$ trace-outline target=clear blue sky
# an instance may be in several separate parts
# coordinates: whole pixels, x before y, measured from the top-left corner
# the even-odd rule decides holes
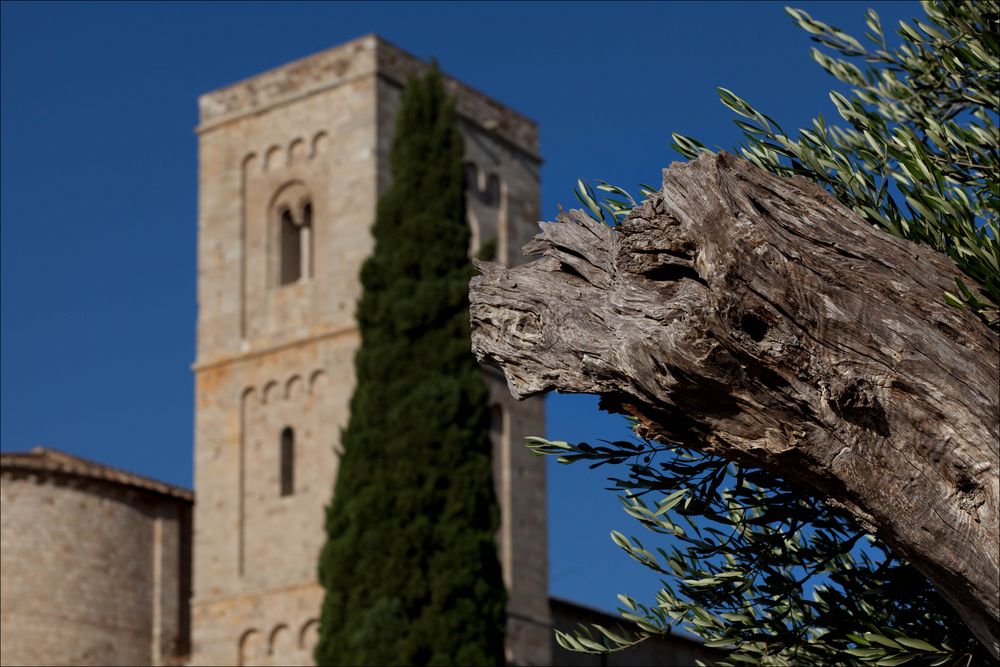
[[[1,449],[8,452],[42,444],[189,487],[192,479],[196,215],[196,98],[200,94],[373,31],[418,56],[436,57],[445,71],[539,121],[543,156],[543,216],[551,220],[559,204],[576,205],[571,192],[577,178],[602,179],[631,188],[638,182],[659,183],[659,170],[677,157],[668,146],[674,130],[729,149],[740,139],[730,113],[716,100],[715,85],[728,87],[789,128],[802,127],[817,113],[836,117],[826,93],[835,83],[809,59],[809,40],[782,11],[782,3],[575,3],[531,4],[109,3],[1,3],[2,18],[2,291]],[[605,487],[602,470],[549,465],[550,585],[553,594],[613,610],[617,591],[647,600],[652,579],[608,540],[610,529],[642,535]],[[599,414],[592,397],[548,398],[548,435],[554,439],[619,439],[627,434],[621,418]],[[886,26],[922,14],[917,3],[804,2],[793,5],[861,37],[866,6],[876,7]]]

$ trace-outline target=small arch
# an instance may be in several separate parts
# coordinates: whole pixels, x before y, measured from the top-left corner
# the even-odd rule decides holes
[[[305,141],[301,138],[296,138],[289,144],[288,153],[288,163],[290,164],[301,160],[306,157],[306,148]]]
[[[241,648],[246,645],[250,639],[252,635],[258,635],[261,633],[255,628],[251,628],[244,631],[240,636],[238,643]]]
[[[303,181],[296,179],[286,182],[275,191],[268,204],[269,209],[273,211],[280,210],[286,208],[293,209],[297,208],[298,203],[308,197],[308,189]]]
[[[322,369],[313,372],[309,378],[309,394],[313,395],[325,385],[326,379],[326,375]]]
[[[264,170],[268,171],[281,166],[279,163],[282,150],[279,145],[271,145],[265,154],[264,166]]]
[[[307,223],[311,224],[312,218],[312,205],[311,198],[308,193],[303,192],[300,196],[296,206],[298,216],[303,224]],[[308,220],[306,219],[308,215]]]
[[[311,651],[314,646],[318,638],[319,626],[319,619],[310,619],[303,624],[299,632],[298,641],[298,645],[300,649]]]
[[[282,431],[280,437],[280,496],[289,496],[294,494],[294,481],[295,433],[291,426],[286,426]]]
[[[300,392],[303,384],[300,376],[296,374],[291,376],[286,382],[285,387],[284,396],[286,400],[293,398]]]
[[[250,173],[253,169],[258,156],[256,152],[251,152],[244,156],[242,163],[242,167],[244,174]]]
[[[313,136],[311,144],[311,152],[308,159],[312,159],[325,150],[327,142],[328,136],[325,131],[319,131]]]
[[[260,631],[255,628],[251,628],[243,632],[238,641],[238,667],[246,667],[260,661],[263,645],[262,637]]]
[[[273,656],[275,651],[275,647],[279,638],[279,634],[284,630],[286,634],[290,634],[291,632],[287,624],[281,623],[276,626],[270,633],[268,643],[268,655]]]
[[[279,386],[277,381],[272,380],[265,385],[263,392],[263,404],[272,404],[278,395],[278,388]]]

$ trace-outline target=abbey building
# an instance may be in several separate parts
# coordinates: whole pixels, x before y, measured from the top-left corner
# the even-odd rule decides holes
[[[336,480],[340,437],[355,382],[353,358],[360,341],[353,311],[360,294],[359,268],[372,249],[370,230],[378,199],[387,186],[396,110],[407,77],[429,66],[372,34],[202,96],[199,101],[198,310],[195,386],[194,493],[48,449],[1,457],[3,530],[0,659],[1,664],[311,665],[322,593],[315,569],[323,539],[324,508]],[[506,656],[510,665],[601,664],[601,657],[568,654],[553,646],[552,626],[569,629],[578,621],[609,622],[602,614],[548,597],[545,463],[520,444],[525,436],[545,433],[543,400],[513,401],[499,375],[486,370],[493,418],[494,483],[502,514],[497,546],[509,595]],[[534,235],[541,210],[537,124],[458,81],[445,78],[456,103],[465,142],[471,252],[488,244],[502,263],[521,262],[520,248]],[[663,653],[615,657],[609,664],[692,664],[697,645],[677,640]]]

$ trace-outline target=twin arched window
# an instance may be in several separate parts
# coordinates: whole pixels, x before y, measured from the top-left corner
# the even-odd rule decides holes
[[[292,284],[312,277],[314,260],[314,231],[313,222],[314,212],[312,199],[305,185],[299,181],[293,181],[280,189],[273,199],[270,208],[270,269],[272,278],[268,281],[271,285],[281,286]]]
[[[312,276],[312,204],[306,199],[296,211],[288,207],[281,209],[279,217],[279,276],[278,285],[287,285]]]

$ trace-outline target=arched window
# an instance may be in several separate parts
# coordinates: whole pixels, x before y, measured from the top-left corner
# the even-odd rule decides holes
[[[498,207],[500,203],[501,186],[499,177],[495,174],[490,174],[487,178],[486,187],[482,197],[485,204],[492,207]]]
[[[289,209],[283,209],[280,218],[280,277],[279,284],[284,285],[298,281],[302,274],[302,258],[301,227],[296,224]]]
[[[308,191],[301,182],[292,182],[278,192],[271,204],[272,228],[271,237],[271,285],[282,286],[292,284],[312,277],[314,272],[313,203]]]
[[[287,427],[282,430],[280,440],[280,484],[281,496],[288,496],[294,494],[294,431],[291,427]]]
[[[474,195],[478,195],[479,189],[479,185],[478,170],[476,166],[473,162],[467,162],[464,164],[465,176],[465,186],[467,191]]]

